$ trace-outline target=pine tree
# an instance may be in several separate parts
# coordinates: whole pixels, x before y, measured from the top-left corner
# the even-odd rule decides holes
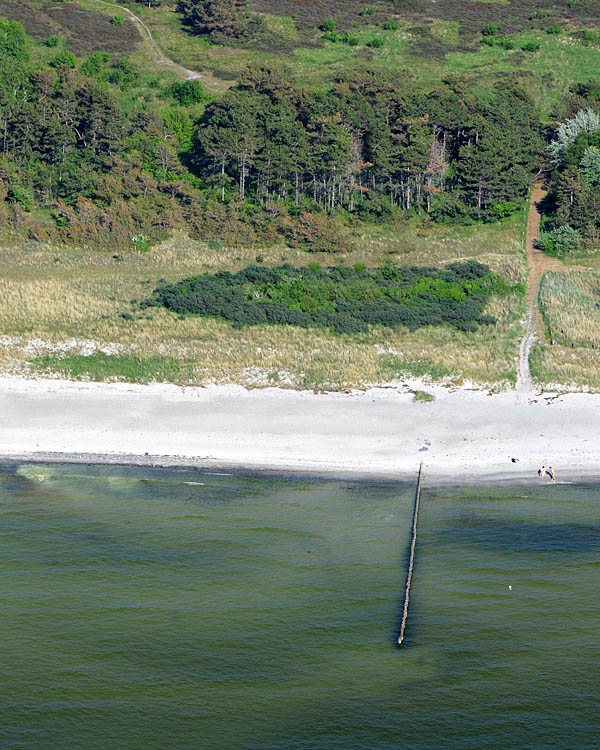
[[[247,0],[179,0],[178,9],[183,15],[185,22],[196,34],[207,34],[213,37],[237,38],[244,36],[250,16],[247,9]]]

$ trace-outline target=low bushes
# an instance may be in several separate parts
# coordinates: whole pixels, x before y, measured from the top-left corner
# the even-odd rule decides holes
[[[537,247],[547,254],[559,257],[577,253],[582,249],[583,243],[583,238],[580,232],[568,225],[564,225],[550,231],[541,231],[536,243]]]
[[[422,326],[448,324],[461,330],[473,330],[480,324],[495,323],[494,319],[482,313],[491,294],[506,294],[514,289],[487,267],[474,261],[453,264],[441,269],[422,267],[399,268],[392,266],[368,269],[363,266],[321,268],[318,264],[297,268],[287,264],[272,268],[252,265],[236,273],[222,272],[185,279],[177,283],[158,287],[150,298],[141,303],[142,307],[162,306],[181,315],[191,314],[219,317],[231,321],[235,327],[265,323],[327,328],[339,333],[352,333],[367,330],[370,325],[382,325],[392,328],[403,326],[413,330]]]
[[[137,383],[186,381],[192,379],[194,374],[193,363],[181,362],[170,357],[156,355],[145,358],[126,354],[110,355],[98,351],[90,355],[75,354],[63,356],[52,354],[40,355],[32,360],[32,364],[41,371],[57,373],[67,378],[78,379],[87,379],[95,381],[121,381]]]

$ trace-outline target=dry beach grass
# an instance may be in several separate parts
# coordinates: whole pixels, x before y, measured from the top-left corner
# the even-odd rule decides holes
[[[523,280],[525,271],[521,242],[522,218],[516,217],[504,223],[475,228],[434,230],[410,225],[357,238],[356,249],[342,257],[294,250],[285,247],[228,249],[197,242],[178,234],[147,253],[127,252],[117,256],[97,250],[44,247],[35,244],[1,251],[0,316],[0,362],[5,372],[53,373],[94,379],[163,380],[184,384],[239,382],[258,385],[273,384],[338,389],[384,382],[405,373],[418,375],[431,371],[435,376],[489,383],[513,382],[522,308],[520,295],[490,301],[489,311],[498,321],[469,334],[447,327],[422,328],[417,331],[374,329],[367,334],[341,336],[321,330],[279,326],[254,326],[236,330],[224,321],[193,317],[179,318],[160,308],[138,311],[135,304],[149,294],[158,280],[173,281],[191,275],[223,269],[238,270],[262,256],[265,264],[275,265],[285,261],[300,265],[313,261],[375,264],[390,257],[399,264],[428,265],[475,257],[514,282]],[[113,358],[109,370],[100,349]],[[86,359],[71,359],[84,353]]]
[[[596,272],[575,270],[549,272],[544,276],[540,288],[540,301],[543,319],[547,330],[547,340],[539,343],[532,352],[531,363],[532,373],[537,382],[544,385],[561,384],[570,388],[588,388],[596,390],[600,388],[600,274]]]

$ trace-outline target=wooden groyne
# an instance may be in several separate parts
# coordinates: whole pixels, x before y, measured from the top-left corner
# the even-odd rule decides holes
[[[409,609],[410,593],[412,582],[417,535],[418,519],[421,492],[422,478],[422,462],[419,467],[414,503],[412,527],[408,561],[406,581],[405,583],[403,608],[397,640],[397,646],[401,647],[404,641]]]

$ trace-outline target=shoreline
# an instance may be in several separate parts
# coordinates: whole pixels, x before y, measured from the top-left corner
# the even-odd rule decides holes
[[[418,474],[418,465],[413,473],[385,473],[344,470],[336,468],[315,469],[288,467],[256,466],[221,463],[210,463],[191,457],[187,459],[177,456],[142,456],[125,454],[29,453],[21,455],[0,455],[0,469],[4,466],[19,466],[23,465],[108,467],[137,468],[196,471],[200,474],[254,478],[308,481],[320,481],[415,485]],[[423,485],[425,489],[437,488],[480,487],[488,486],[501,487],[531,487],[552,486],[552,481],[543,480],[524,472],[501,472],[459,475],[441,473],[423,463]],[[586,469],[582,467],[563,467],[560,478],[554,484],[563,485],[600,484],[600,469]]]
[[[537,484],[536,470],[542,462],[555,466],[558,482],[600,482],[600,453],[595,449],[600,421],[600,396],[595,394],[506,391],[495,393],[486,389],[429,384],[415,379],[364,391],[321,393],[272,388],[250,390],[232,385],[182,388],[167,384],[141,385],[31,379],[0,377],[0,463],[60,463],[105,464],[223,471],[227,473],[340,479],[413,482],[421,460],[428,485]],[[416,388],[434,394],[435,401],[419,403],[412,401]]]

